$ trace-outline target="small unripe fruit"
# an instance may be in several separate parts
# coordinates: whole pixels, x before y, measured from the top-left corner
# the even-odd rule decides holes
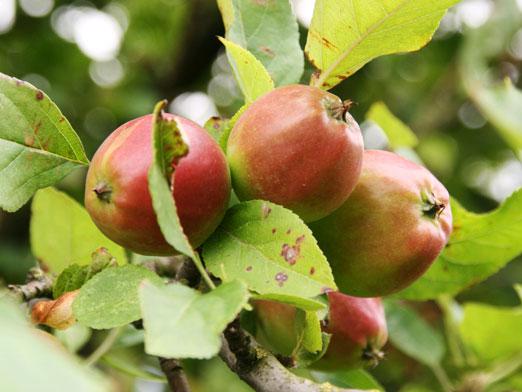
[[[388,335],[384,309],[380,298],[363,298],[353,297],[337,292],[329,292],[328,296],[329,304],[329,313],[323,330],[331,335],[329,346],[324,356],[312,365],[316,369],[331,371],[343,370],[355,367],[370,366],[376,366],[383,357],[382,348],[386,343]]]
[[[326,216],[340,206],[348,197],[354,188],[361,171],[363,142],[359,126],[347,111],[350,103],[343,103],[337,96],[316,88],[302,85],[292,85],[278,88],[268,93],[249,106],[236,123],[228,139],[227,154],[231,170],[234,189],[241,200],[261,199],[270,201],[291,209],[307,222],[314,221]]]
[[[152,115],[147,115],[128,122],[116,129],[103,143],[93,157],[87,176],[86,184],[85,205],[92,219],[104,234],[117,243],[137,253],[151,255],[171,255],[177,252],[165,241],[157,222],[148,187],[148,171],[152,161]],[[180,159],[173,175],[174,190],[173,195],[182,227],[193,247],[197,247],[205,241],[220,223],[227,208],[230,194],[230,177],[226,159],[216,142],[199,125],[182,117],[166,114],[170,118],[176,119],[183,138],[189,149],[188,155]]]
[[[383,306],[379,298],[363,298],[353,297],[337,292],[328,292],[329,308],[328,315],[323,322],[323,331],[331,335],[329,345],[324,355],[318,361],[313,363],[310,367],[321,370],[334,371],[366,366],[375,366],[383,356],[381,350],[387,340],[388,334]],[[254,302],[254,307],[257,326],[256,337],[262,344],[273,352],[285,356],[292,356],[298,343],[297,324],[296,326],[297,309],[290,305],[264,300]]]
[[[366,297],[377,297],[387,295],[407,287],[424,273],[439,254],[447,242],[452,229],[452,218],[448,192],[440,182],[425,168],[390,152],[373,150],[365,151],[362,174],[355,189],[344,205],[327,217],[310,225],[332,268],[339,290],[348,294]]]

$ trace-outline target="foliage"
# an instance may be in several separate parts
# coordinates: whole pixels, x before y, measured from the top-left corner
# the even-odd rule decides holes
[[[221,18],[213,1],[132,2],[102,9],[119,17],[126,34],[118,56],[109,60],[87,59],[78,40],[76,47],[50,31],[47,18],[36,20],[20,14],[21,22],[0,42],[0,68],[17,79],[0,73],[0,207],[11,215],[0,211],[0,278],[11,284],[27,270],[25,239],[30,234],[31,255],[54,276],[53,298],[79,288],[73,307],[78,329],[55,333],[72,352],[99,354],[104,367],[116,369],[129,385],[140,379],[163,380],[155,375],[158,365],[150,355],[185,359],[192,382],[210,391],[222,382],[230,390],[247,390],[245,386],[209,359],[220,351],[224,329],[236,318],[249,319],[251,298],[269,300],[296,306],[298,342],[293,359],[307,378],[348,388],[409,391],[436,390],[434,376],[446,392],[480,374],[487,390],[519,390],[521,302],[511,284],[522,282],[520,260],[507,264],[522,253],[521,190],[506,196],[522,184],[519,158],[522,145],[520,107],[521,10],[514,0],[491,2],[491,14],[483,24],[448,32],[448,23],[466,19],[458,1],[316,0],[310,27],[299,26],[296,17],[298,1],[263,1],[217,0]],[[359,103],[350,110],[361,121],[367,147],[389,148],[427,165],[445,183],[452,194],[453,230],[449,243],[426,274],[408,288],[385,301],[390,340],[388,360],[375,369],[322,373],[305,369],[324,353],[330,338],[320,330],[328,309],[323,294],[337,287],[327,260],[307,226],[293,212],[265,200],[233,201],[221,225],[201,249],[193,249],[183,232],[172,196],[174,164],[189,151],[175,121],[164,116],[166,101],[155,105],[152,143],[153,159],[147,181],[159,225],[169,245],[194,262],[203,280],[187,287],[140,265],[127,265],[128,253],[100,232],[77,201],[83,190],[83,168],[89,164],[88,155],[110,130],[123,121],[149,112],[153,102],[189,89],[207,89],[211,96],[215,88],[232,99],[216,104],[223,117],[207,120],[206,128],[224,151],[232,126],[249,104],[276,86],[301,82],[349,96]],[[6,353],[0,360],[0,389],[29,390],[36,384],[43,390],[108,390],[104,377],[82,366],[51,336],[29,326],[20,312],[0,291],[0,345]],[[128,73],[117,85],[103,84],[97,71],[116,62]],[[503,164],[519,171],[499,178]],[[225,50],[230,66],[220,64],[219,50]],[[99,329],[113,329],[101,343]],[[132,323],[138,327],[142,319],[144,332],[125,327]],[[423,51],[397,56],[386,55],[417,51],[434,39]],[[156,258],[147,258],[144,265],[162,262]],[[29,221],[29,210],[22,207],[33,197]],[[60,18],[57,9],[50,21]],[[215,373],[216,381],[204,380]]]

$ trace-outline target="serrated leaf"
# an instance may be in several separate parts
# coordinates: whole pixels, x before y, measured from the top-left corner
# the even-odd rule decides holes
[[[227,51],[227,55],[237,81],[247,104],[253,102],[259,97],[270,91],[274,88],[274,83],[262,63],[253,56],[249,51],[229,40],[219,37],[219,39],[223,44]]]
[[[227,39],[239,45],[253,54],[266,68],[277,86],[299,82],[304,69],[304,56],[299,44],[299,29],[289,1],[290,0],[264,1],[218,0],[218,4],[223,17]]]
[[[204,294],[185,286],[176,283],[160,288],[145,283],[140,290],[140,299],[142,308],[145,333],[145,350],[148,354],[173,358],[209,358],[217,354],[221,346],[221,340],[220,335],[225,328],[236,316],[248,300],[248,293],[246,285],[238,281],[224,283],[211,292]]]
[[[390,148],[393,150],[400,148],[414,148],[418,143],[418,139],[411,129],[393,114],[383,102],[375,102],[370,108],[366,115],[366,119],[370,120],[379,126],[387,136]]]
[[[172,149],[167,148],[168,152],[164,150],[164,141],[174,138],[178,141],[173,144],[182,143],[182,139],[176,138],[173,134],[177,134],[181,137],[177,123],[174,119],[170,120],[165,117],[163,112],[166,102],[162,101],[155,106],[154,113],[152,142],[153,150],[153,162],[148,173],[148,185],[152,200],[153,207],[157,217],[158,223],[166,241],[178,251],[191,258],[196,262],[197,258],[193,249],[183,231],[177,212],[176,206],[172,196],[172,190],[173,184],[170,184],[170,177],[168,173],[172,174],[172,159],[177,158],[172,153]],[[181,148],[178,151],[186,153],[187,149]],[[165,133],[170,133],[170,136],[166,136]]]
[[[282,294],[300,297],[314,297],[325,292],[324,290],[336,288],[329,264],[319,248],[310,230],[296,214],[280,206],[266,201],[255,200],[241,203],[229,209],[221,225],[204,245],[203,254],[208,269],[224,281],[240,279],[246,282],[251,289],[261,294]]]
[[[257,300],[268,300],[288,304],[303,310],[313,311],[322,310],[326,309],[327,307],[324,303],[318,300],[309,298],[305,298],[296,296],[280,294],[259,294],[257,295],[252,295],[252,299]]]
[[[483,361],[488,362],[522,352],[522,339],[519,337],[522,330],[522,307],[510,308],[504,308],[481,304],[468,303],[464,305],[463,319],[460,325],[461,336],[466,345]]]
[[[522,190],[518,190],[505,201],[500,207],[493,211],[485,214],[477,214],[466,210],[455,200],[451,201],[454,228],[448,244],[441,254],[426,273],[410,287],[398,293],[397,297],[419,300],[434,299],[443,294],[455,294],[471,285],[481,281],[492,275],[514,258],[522,253]]]
[[[78,322],[83,325],[96,329],[107,329],[122,326],[142,318],[139,302],[138,291],[141,282],[147,280],[156,285],[160,286],[164,283],[161,278],[148,269],[134,265],[127,265],[122,267],[109,268],[99,273],[83,285],[73,304],[73,312]]]
[[[76,263],[83,265],[90,263],[93,249],[101,247],[107,248],[116,258],[120,264],[126,263],[127,259],[124,249],[104,236],[91,220],[86,210],[73,199],[64,193],[52,188],[38,190],[32,202],[32,215],[30,225],[31,248],[34,256],[46,265],[51,272],[60,273],[66,266]]]
[[[110,266],[116,266],[117,264],[116,260],[103,246],[91,254],[92,260],[91,264],[81,266],[77,264],[71,265],[61,272],[53,286],[53,297],[56,299],[66,292],[73,291],[80,288],[91,278],[96,274],[100,272],[104,269]]]
[[[53,286],[53,297],[56,299],[66,292],[73,291],[82,287],[82,285],[86,282],[88,274],[89,266],[81,266],[77,264],[72,264],[66,268],[61,272]]]
[[[437,366],[443,358],[446,349],[443,338],[440,333],[428,324],[412,310],[404,306],[392,301],[385,301],[385,311],[390,341],[398,349],[416,360],[429,366]]]
[[[311,84],[321,88],[330,89],[355,72],[374,58],[388,54],[413,51],[422,48],[431,38],[447,9],[460,0],[317,0],[305,48],[307,56],[317,69]]]
[[[24,318],[20,308],[4,299],[0,299],[0,345],[2,352],[0,356],[0,383],[2,391],[31,391],[36,389],[42,392],[71,391],[80,392],[107,392],[111,390],[108,382],[102,378],[100,374],[80,365],[74,356],[70,355],[52,335],[30,326]],[[27,373],[30,368],[30,377]]]
[[[25,204],[38,189],[47,187],[60,180],[77,167],[84,166],[89,163],[79,137],[54,103],[42,91],[27,83],[0,73],[0,208],[10,212],[15,211]]]

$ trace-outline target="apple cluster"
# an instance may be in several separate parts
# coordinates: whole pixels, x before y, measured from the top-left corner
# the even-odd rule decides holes
[[[446,244],[452,229],[452,218],[448,191],[427,169],[392,152],[364,149],[360,128],[349,113],[350,103],[318,88],[292,84],[272,90],[250,105],[240,117],[230,133],[225,154],[204,129],[189,120],[173,115],[190,152],[178,162],[173,178],[173,196],[183,229],[193,247],[198,247],[208,238],[220,223],[228,206],[232,186],[240,200],[263,199],[282,205],[299,215],[309,225],[331,266],[339,292],[328,292],[329,312],[322,324],[324,332],[331,334],[330,344],[321,359],[311,365],[317,369],[334,370],[376,363],[382,356],[381,350],[387,339],[387,330],[381,298],[409,286],[425,272]],[[151,134],[153,117],[149,114],[122,125],[108,137],[95,154],[86,179],[85,205],[96,225],[111,239],[134,252],[151,255],[168,255],[176,252],[164,239],[158,226],[148,189],[147,174],[152,161]],[[296,344],[296,308],[282,303],[257,300],[254,304],[258,339],[275,352],[287,356],[293,355]]]

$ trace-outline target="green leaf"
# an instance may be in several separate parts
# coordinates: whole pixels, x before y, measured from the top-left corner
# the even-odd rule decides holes
[[[173,119],[168,119],[164,116],[163,109],[166,105],[166,101],[161,101],[156,106],[153,114],[154,118],[153,123],[153,137],[152,141],[154,158],[148,173],[148,183],[153,205],[158,221],[158,223],[166,241],[178,251],[196,261],[197,257],[193,249],[183,231],[177,212],[176,206],[172,196],[172,190],[173,184],[169,184],[172,173],[173,161],[178,158],[178,153],[185,155],[188,151],[187,147],[183,140],[176,121]]]
[[[163,284],[162,279],[148,269],[134,265],[105,269],[83,285],[73,304],[73,312],[79,323],[95,329],[107,329],[122,326],[142,318],[139,304],[138,290],[141,282],[147,280],[158,286]]]
[[[142,308],[145,333],[145,349],[147,354],[173,358],[209,358],[217,354],[221,346],[220,334],[225,328],[237,315],[249,299],[247,288],[242,282],[235,281],[221,285],[211,292],[203,294],[195,290],[177,283],[159,288],[145,283],[140,290],[140,299]]]
[[[385,301],[385,307],[386,317],[390,340],[395,347],[406,354],[424,364],[432,367],[438,365],[442,359],[445,353],[445,345],[444,340],[440,333],[429,325],[412,310],[404,306],[392,301]]]
[[[55,282],[53,288],[53,296],[55,299],[59,297],[63,294],[67,292],[73,291],[82,287],[82,285],[86,282],[88,274],[89,266],[81,266],[77,264],[72,264],[63,270],[58,277]]]
[[[246,104],[254,101],[259,97],[270,91],[274,88],[274,83],[267,71],[261,62],[254,57],[249,51],[229,40],[219,37],[220,40],[226,48],[229,61],[234,72],[235,77],[244,96]]]
[[[100,248],[92,253],[92,261],[90,265],[81,266],[74,263],[61,272],[53,286],[53,297],[56,299],[66,292],[73,291],[80,288],[91,278],[96,274],[108,267],[117,265],[116,259],[104,248]]]
[[[289,295],[279,294],[264,294],[260,295],[252,295],[252,299],[259,300],[267,300],[274,301],[287,304],[299,308],[303,310],[312,311],[323,310],[327,308],[325,304],[319,300]]]
[[[266,68],[277,86],[299,82],[304,70],[304,56],[299,44],[299,30],[289,0],[265,1],[217,0],[222,14],[226,30],[226,38],[252,53]]]
[[[419,300],[435,299],[442,294],[455,294],[467,287],[483,280],[495,273],[522,252],[522,189],[509,197],[500,207],[493,211],[485,214],[478,214],[465,210],[455,199],[451,201],[453,216],[453,231],[448,244],[441,254],[426,273],[417,281],[413,285],[397,294],[398,297]]]
[[[494,13],[485,24],[478,28],[467,31],[465,35],[459,58],[460,73],[462,77],[463,85],[470,97],[485,117],[493,124],[500,135],[519,157],[521,157],[522,143],[522,113],[519,109],[522,105],[522,92],[518,89],[508,80],[503,82],[496,80],[494,70],[489,69],[493,59],[496,59],[504,54],[506,50],[506,42],[510,42],[514,34],[519,30],[522,23],[522,17],[515,1],[511,0],[496,3]]]
[[[321,327],[319,318],[316,312],[312,311],[297,311],[297,322],[298,330],[300,330],[299,335],[301,336],[300,343],[303,349],[311,353],[316,353],[321,351],[323,347]]]
[[[27,202],[36,190],[50,186],[60,180],[77,167],[87,165],[89,161],[86,156],[80,139],[55,104],[42,91],[27,83],[0,73],[0,208],[10,212],[15,211]]]
[[[66,266],[76,263],[83,265],[90,263],[92,251],[100,247],[107,248],[122,265],[127,261],[124,249],[110,240],[101,233],[92,221],[84,208],[68,195],[53,188],[48,188],[37,191],[32,203],[32,215],[30,225],[31,248],[34,256],[46,265],[51,272],[60,273]]]
[[[282,294],[303,297],[314,297],[325,292],[325,290],[336,288],[329,264],[319,248],[309,228],[291,211],[272,203],[258,200],[242,202],[229,209],[221,225],[204,245],[203,252],[204,259],[209,270],[224,281],[240,279],[246,282],[251,289],[261,294]]]
[[[522,307],[510,308],[493,307],[489,305],[469,303],[464,305],[464,314],[460,329],[462,338],[466,345],[469,346],[480,359],[487,362],[522,352],[522,339],[520,339],[520,334],[522,330]]]
[[[53,336],[30,326],[24,319],[20,308],[4,299],[0,299],[0,345],[2,353],[0,357],[0,381],[2,391],[32,391],[36,389],[41,392],[71,391],[80,392],[107,392],[111,390],[108,383],[97,373],[79,364],[76,358],[67,353]]]
[[[230,126],[229,125],[230,120],[224,119],[220,117],[211,117],[205,123],[204,127],[211,137],[219,144],[223,135],[227,130]]]
[[[321,88],[330,89],[355,72],[376,57],[394,53],[415,51],[423,47],[431,38],[447,9],[460,0],[316,0],[314,13],[308,35],[305,51],[309,59],[318,70],[314,75],[312,84]]]
[[[388,138],[389,145],[393,151],[399,148],[414,148],[418,143],[418,139],[411,129],[393,114],[383,102],[375,102],[370,108],[366,115],[366,119],[372,121],[380,127]]]
[[[362,369],[360,369],[329,373],[316,371],[312,371],[313,378],[322,383],[327,382],[343,388],[350,388],[368,390],[368,389],[380,391],[385,391],[384,387],[369,373]]]

